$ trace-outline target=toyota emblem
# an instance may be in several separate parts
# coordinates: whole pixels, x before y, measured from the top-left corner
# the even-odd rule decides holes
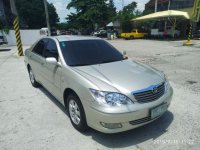
[[[152,90],[153,95],[154,94],[157,93],[158,90],[157,87],[154,87]]]

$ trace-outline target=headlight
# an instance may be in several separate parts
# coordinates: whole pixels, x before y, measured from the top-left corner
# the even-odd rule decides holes
[[[90,89],[91,92],[95,100],[100,104],[104,104],[110,106],[114,106],[129,105],[134,103],[128,98],[128,97],[124,95],[119,93],[107,92],[100,91],[92,89]]]

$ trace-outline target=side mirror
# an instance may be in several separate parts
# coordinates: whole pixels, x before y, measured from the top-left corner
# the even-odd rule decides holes
[[[47,59],[46,57],[46,62],[53,65],[57,65],[58,62],[57,62],[56,58],[52,57],[48,57]]]
[[[128,59],[129,58],[125,55],[127,55],[126,51],[124,51],[122,52],[124,59]]]
[[[123,56],[126,56],[127,52],[126,54],[126,51],[124,51],[122,52]]]

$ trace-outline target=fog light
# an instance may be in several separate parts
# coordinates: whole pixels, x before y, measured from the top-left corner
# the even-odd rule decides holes
[[[122,128],[122,124],[120,123],[108,123],[100,122],[101,125],[105,128],[111,129]]]

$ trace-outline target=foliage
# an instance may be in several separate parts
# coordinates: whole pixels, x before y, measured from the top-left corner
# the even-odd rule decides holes
[[[123,10],[119,11],[117,15],[116,19],[120,20],[122,27],[122,31],[124,32],[128,32],[132,30],[132,24],[131,19],[132,19],[141,15],[141,12],[135,8],[137,8],[137,3],[133,1],[133,2],[124,7]]]
[[[2,18],[0,18],[0,31],[3,35],[4,33],[7,34],[9,33],[9,29],[8,28],[5,24]]]
[[[116,12],[116,8],[114,4],[113,0],[71,0],[71,2],[67,5],[67,9],[75,8],[76,12],[77,13],[72,13],[66,17],[68,23],[68,27],[74,28],[83,31],[87,31],[88,33],[96,29],[95,26],[101,27],[105,27],[105,25],[112,21],[113,21],[117,20],[121,22],[122,28],[124,32],[132,30],[132,24],[131,19],[142,15],[142,12],[136,9],[137,7],[137,3],[133,1],[118,12]]]
[[[41,27],[46,27],[46,19],[44,5],[43,0],[16,0],[16,6],[21,20],[22,19],[27,24],[29,28],[34,29],[43,28]],[[48,8],[49,16],[50,25],[53,26],[57,26],[55,25],[59,22],[59,18],[55,8],[53,4],[49,3],[47,3]]]
[[[142,16],[147,15],[155,12],[154,11],[153,9],[145,9],[142,14]]]
[[[56,27],[58,30],[68,30],[70,28],[67,22],[63,23],[62,21],[62,23],[58,23]]]
[[[68,23],[70,27],[84,31],[82,30],[84,30],[89,33],[90,32],[95,29],[95,26],[102,27],[103,27],[113,19],[116,14],[116,8],[115,8],[113,0],[71,0],[71,1],[67,6],[68,9],[73,8],[76,10],[76,13],[71,13],[71,14],[67,16]]]

